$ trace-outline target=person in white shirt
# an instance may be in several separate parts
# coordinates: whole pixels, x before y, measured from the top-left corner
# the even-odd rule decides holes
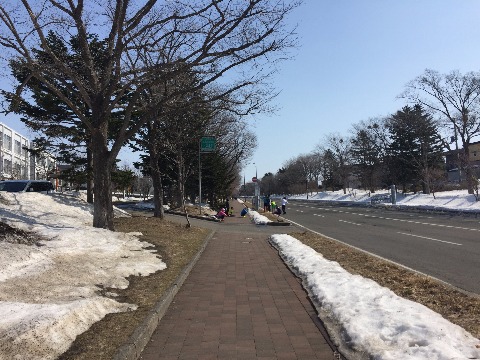
[[[281,205],[283,214],[286,214],[286,205],[288,202],[285,196],[284,198],[283,196]]]

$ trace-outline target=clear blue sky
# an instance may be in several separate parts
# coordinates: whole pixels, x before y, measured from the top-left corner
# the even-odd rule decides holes
[[[304,0],[304,4],[294,12],[288,21],[293,25],[298,24],[299,48],[292,53],[296,58],[283,64],[280,71],[274,78],[274,84],[281,93],[273,103],[280,108],[274,115],[259,115],[251,119],[252,129],[257,134],[259,145],[251,162],[244,170],[247,181],[258,171],[259,178],[267,172],[276,172],[285,161],[298,155],[311,152],[326,134],[336,132],[347,135],[352,125],[368,118],[389,115],[407,104],[397,97],[404,89],[406,83],[430,68],[445,73],[455,70],[463,72],[480,71],[480,0]],[[31,136],[15,117],[7,117],[0,120],[23,134]],[[121,152],[128,164],[137,157]]]
[[[396,98],[404,89],[406,83],[430,68],[445,73],[455,70],[464,72],[480,70],[480,0],[305,0],[303,6],[297,9],[289,20],[293,24],[297,24],[300,46],[293,61],[283,64],[281,71],[276,77],[275,85],[282,92],[275,102],[281,108],[274,116],[256,116],[253,128],[257,135],[259,146],[253,158],[260,178],[267,172],[275,173],[285,161],[301,154],[311,152],[326,134],[337,132],[346,136],[354,123],[374,117],[390,115],[406,105],[405,100]],[[245,170],[247,181],[255,174],[255,165],[248,165]]]

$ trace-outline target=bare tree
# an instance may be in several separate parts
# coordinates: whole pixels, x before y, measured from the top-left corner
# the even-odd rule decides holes
[[[331,171],[335,179],[342,187],[344,194],[346,194],[346,190],[349,185],[349,178],[352,172],[351,165],[351,140],[348,138],[335,133],[333,133],[326,136],[323,142],[317,146],[317,151],[321,153],[329,155],[329,162],[331,166],[330,172]]]
[[[285,29],[284,19],[300,2],[287,3],[265,0],[238,2],[207,0],[166,2],[154,0],[134,1],[111,0],[101,4],[92,0],[0,0],[0,44],[5,61],[13,58],[22,62],[28,73],[15,92],[20,97],[28,80],[34,78],[45,84],[49,90],[65,103],[85,126],[91,137],[93,162],[94,196],[94,227],[113,229],[113,211],[110,172],[122,147],[148,119],[134,117],[143,91],[161,79],[170,79],[189,69],[202,74],[201,88],[236,70],[236,74],[246,72],[225,88],[225,93],[232,93],[266,80],[275,62],[270,60],[283,58],[287,49],[293,46],[294,34]],[[68,38],[75,35],[78,39],[82,66],[80,71],[55,53],[46,40],[49,30]],[[102,70],[98,71],[88,40],[89,34],[98,33],[105,43],[106,53]],[[122,110],[122,119],[116,124],[117,134],[113,141],[108,140],[108,130],[112,123],[112,114]],[[33,51],[40,48],[50,57],[48,62],[37,62]],[[85,104],[87,111],[78,107],[79,103]],[[164,63],[165,53],[172,62]],[[143,61],[147,57],[152,60],[147,64]],[[56,81],[63,85],[60,89]]]
[[[318,169],[317,157],[313,154],[305,154],[297,157],[296,161],[299,165],[299,168],[301,172],[301,176],[302,176],[305,182],[305,188],[307,199],[309,195],[309,185],[312,181],[316,179],[316,176]]]
[[[406,89],[400,96],[409,100],[415,104],[420,104],[431,110],[449,123],[453,127],[455,142],[459,136],[463,147],[463,151],[460,157],[460,166],[465,172],[468,189],[469,194],[474,194],[475,179],[472,169],[469,163],[469,146],[472,138],[480,134],[480,74],[475,72],[469,72],[463,75],[458,71],[453,71],[448,74],[442,74],[433,70],[427,69],[424,73],[407,84]]]
[[[382,119],[371,119],[367,121],[361,121],[360,123],[353,125],[353,136],[351,140],[351,152],[354,165],[364,188],[373,193],[379,185],[379,181],[381,177],[384,164],[386,144],[386,138],[384,122]]]

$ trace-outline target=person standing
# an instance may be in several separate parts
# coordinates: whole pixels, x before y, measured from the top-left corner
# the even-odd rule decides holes
[[[283,196],[281,205],[283,214],[286,214],[286,205],[288,202],[285,196],[284,198]]]
[[[270,199],[269,195],[265,195],[264,200],[264,212],[270,211]]]

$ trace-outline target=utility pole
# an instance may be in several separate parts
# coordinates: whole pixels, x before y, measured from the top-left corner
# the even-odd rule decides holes
[[[216,138],[212,136],[205,136],[200,139],[199,144],[199,206],[200,216],[202,213],[201,207],[202,195],[201,174],[201,152],[205,153],[214,152],[216,149]]]

